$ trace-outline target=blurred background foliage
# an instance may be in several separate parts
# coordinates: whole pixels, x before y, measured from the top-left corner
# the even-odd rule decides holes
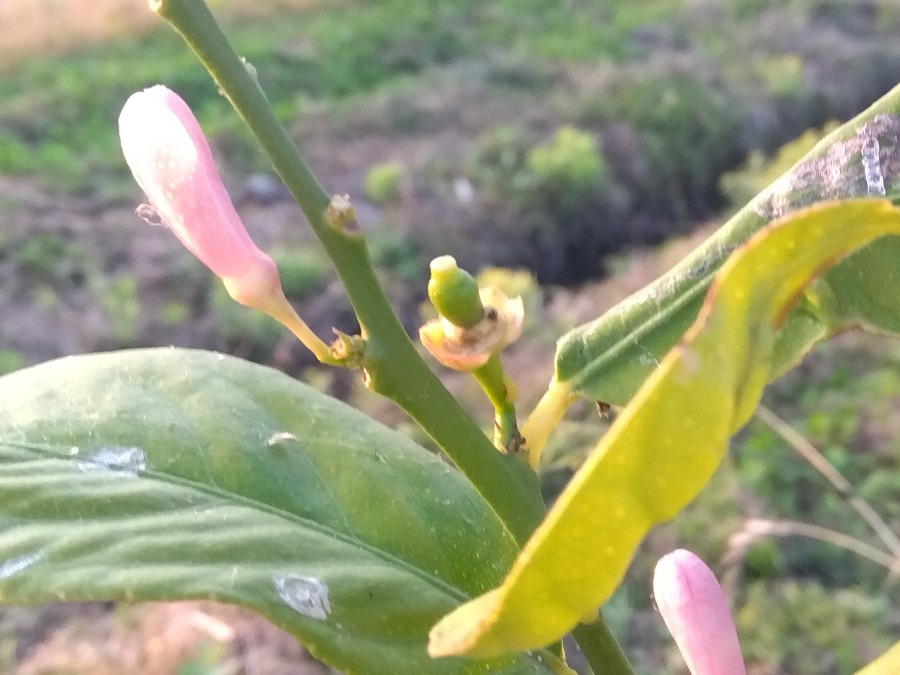
[[[719,222],[782,173],[836,122],[854,115],[900,80],[900,6],[893,0],[444,0],[438,3],[413,0],[232,0],[213,3],[238,51],[255,66],[267,96],[329,190],[352,196],[382,278],[403,321],[412,332],[420,321],[429,258],[449,252],[482,278],[524,296],[529,311],[524,338],[505,357],[526,410],[549,381],[554,339],[574,323],[589,320],[672,265]],[[0,373],[73,352],[161,344],[219,349],[283,368],[405,430],[409,426],[391,407],[372,399],[350,375],[318,369],[277,325],[231,302],[213,278],[160,228],[146,227],[130,213],[141,198],[118,151],[116,117],[130,92],[161,82],[178,91],[192,106],[208,135],[232,195],[254,238],[274,253],[290,300],[321,336],[356,325],[331,269],[262,154],[179,39],[155,21],[143,0],[6,0],[0,4],[0,315]],[[846,674],[871,659],[900,635],[900,593],[883,569],[837,546],[796,537],[758,540],[737,556],[733,538],[748,517],[811,522],[878,544],[847,504],[766,426],[754,420],[735,440],[729,458],[699,499],[671,524],[651,534],[607,612],[642,673],[685,673],[653,611],[648,582],[654,559],[678,545],[703,555],[729,582],[750,673]],[[897,531],[900,527],[900,347],[888,340],[846,336],[820,349],[767,393],[767,403],[818,447]],[[35,614],[0,615],[0,670],[26,673],[65,657],[64,672],[138,672],[121,664],[102,670],[95,659],[77,663],[72,614]],[[551,499],[609,422],[585,405],[573,412],[553,440],[543,478]],[[142,663],[140,672],[242,672],[232,643],[228,650],[188,649],[181,665]],[[476,386],[464,378],[445,373],[447,384],[487,425],[490,414]],[[94,641],[129,643],[126,632],[105,625]],[[121,625],[152,634],[154,622],[129,616]],[[313,672],[277,669],[278,656],[267,652],[268,672]],[[296,655],[279,643],[285,663],[296,663]]]

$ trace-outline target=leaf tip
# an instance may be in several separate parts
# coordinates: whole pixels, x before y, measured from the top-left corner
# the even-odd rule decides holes
[[[433,626],[429,634],[428,654],[433,658],[464,655],[479,657],[495,656],[504,652],[502,648],[498,649],[490,639],[492,626],[495,622],[497,614],[498,588],[464,604],[445,616]]]

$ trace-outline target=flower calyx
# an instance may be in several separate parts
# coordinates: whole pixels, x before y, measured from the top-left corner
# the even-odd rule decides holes
[[[494,287],[479,288],[470,274],[460,269],[452,256],[442,256],[431,262],[431,279],[428,286],[428,294],[439,315],[438,319],[430,321],[420,328],[420,339],[424,346],[440,363],[453,370],[470,371],[483,367],[492,357],[520,336],[524,317],[524,307],[521,297],[509,298]]]

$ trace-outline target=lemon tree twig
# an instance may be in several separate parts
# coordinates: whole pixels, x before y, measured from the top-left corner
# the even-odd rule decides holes
[[[839,494],[869,525],[895,558],[900,559],[900,539],[867,501],[860,496],[853,486],[821,453],[814,445],[792,427],[783,419],[767,407],[760,405],[755,414],[758,419],[772,430],[826,479],[836,489]]]

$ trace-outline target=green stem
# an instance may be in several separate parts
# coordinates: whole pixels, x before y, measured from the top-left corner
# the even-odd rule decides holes
[[[573,631],[573,636],[576,640],[582,652],[595,675],[634,675],[635,672],[604,620],[600,612],[596,621],[587,624],[579,623]]]
[[[494,423],[495,427],[494,444],[500,451],[514,453],[520,451],[522,445],[517,423],[514,404],[510,389],[511,385],[505,376],[499,355],[494,353],[485,365],[471,372],[487,395],[495,410]]]
[[[329,226],[325,215],[330,199],[273,113],[267,100],[228,42],[203,0],[151,0],[151,6],[180,33],[267,152],[276,170],[300,206],[336,268],[358,318],[366,343],[364,365],[372,389],[396,401],[432,438],[466,476],[520,544],[525,542],[545,513],[536,475],[517,457],[500,454],[422,360],[391,307],[375,275],[364,241],[358,234]]]

